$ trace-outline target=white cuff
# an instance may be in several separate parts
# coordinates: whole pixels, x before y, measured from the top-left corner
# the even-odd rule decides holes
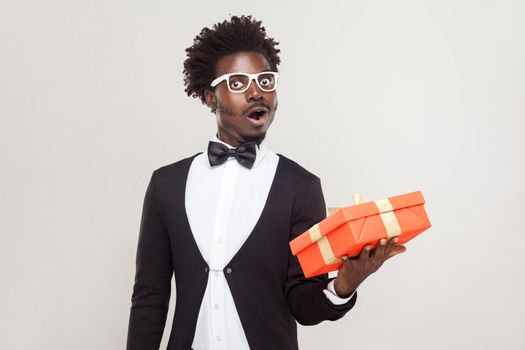
[[[353,296],[355,292],[355,291],[348,297],[347,298],[343,298],[337,295],[334,285],[334,280],[332,279],[328,284],[326,288],[322,291],[329,300],[331,302],[336,305],[340,305],[344,304],[350,300]]]

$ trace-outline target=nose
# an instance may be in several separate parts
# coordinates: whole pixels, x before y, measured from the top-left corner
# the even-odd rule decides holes
[[[264,99],[263,92],[258,86],[254,79],[253,78],[246,92],[246,97],[248,101],[256,101]]]

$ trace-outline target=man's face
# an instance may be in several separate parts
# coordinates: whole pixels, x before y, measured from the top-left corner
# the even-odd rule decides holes
[[[226,79],[215,87],[205,92],[207,105],[216,111],[219,139],[235,147],[244,142],[255,141],[259,143],[265,138],[267,130],[273,121],[277,105],[277,98],[276,91],[266,92],[261,90],[253,79],[247,91],[240,93],[229,92]],[[241,52],[225,56],[218,62],[216,69],[216,77],[229,73],[241,72],[246,73],[257,73],[271,70],[266,58],[262,54],[255,52]],[[254,113],[255,107],[265,107],[267,112]]]

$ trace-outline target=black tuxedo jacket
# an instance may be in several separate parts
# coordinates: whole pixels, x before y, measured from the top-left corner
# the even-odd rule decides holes
[[[319,178],[288,158],[278,154],[279,160],[274,179],[261,215],[253,230],[238,252],[223,269],[251,350],[298,349],[296,321],[303,325],[313,325],[325,320],[337,320],[352,308],[356,301],[357,293],[344,305],[333,305],[322,292],[329,281],[328,275],[305,279],[296,257],[291,255],[289,241],[326,217],[325,203]],[[209,268],[199,251],[190,228],[185,208],[185,186],[191,162],[199,153],[154,171],[145,194],[136,259],[136,272],[131,303],[127,342],[127,350],[159,350],[168,311],[172,275],[175,274],[176,296],[175,313],[167,350],[191,349],[199,310],[208,279]]]

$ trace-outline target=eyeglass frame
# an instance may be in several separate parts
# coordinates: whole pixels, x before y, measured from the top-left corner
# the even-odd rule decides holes
[[[248,90],[251,85],[253,79],[261,91],[266,92],[270,92],[275,91],[278,83],[279,73],[272,71],[264,71],[257,73],[250,73],[240,72],[228,73],[220,76],[213,80],[210,84],[211,87],[216,87],[220,83],[225,80],[227,81],[227,86],[229,91],[233,93],[243,93]],[[229,83],[229,79],[230,77],[238,74],[242,74],[248,76],[249,82],[244,90],[232,90]],[[271,72],[274,76],[275,82],[274,87],[270,90],[262,88],[258,80],[258,77],[263,74],[267,74]]]

